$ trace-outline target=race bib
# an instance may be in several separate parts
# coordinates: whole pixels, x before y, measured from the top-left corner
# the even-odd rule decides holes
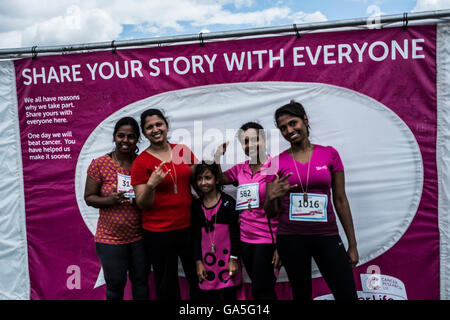
[[[117,182],[118,180],[117,187],[117,192],[125,192],[123,196],[129,198],[133,198],[135,197],[134,190],[131,184],[131,177],[129,176],[118,173],[117,176]]]
[[[236,210],[241,210],[248,209],[250,203],[250,208],[259,208],[259,183],[253,183],[251,184],[246,184],[237,186],[236,205]]]
[[[290,202],[289,219],[292,221],[298,221],[321,222],[327,222],[327,195],[321,194],[315,194],[309,193],[306,202],[303,193],[290,193]]]

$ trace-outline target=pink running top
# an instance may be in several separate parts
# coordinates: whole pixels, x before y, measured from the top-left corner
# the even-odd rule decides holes
[[[240,185],[255,183],[259,184],[259,208],[254,208],[250,211],[247,209],[240,211],[240,238],[242,242],[257,244],[263,244],[272,243],[272,238],[269,227],[267,217],[264,210],[264,205],[266,194],[266,183],[273,181],[274,177],[274,172],[270,168],[271,161],[272,157],[268,156],[268,160],[263,165],[257,172],[253,174],[248,161],[235,165],[224,173],[229,178],[231,182],[236,182]],[[277,217],[270,219],[271,228],[274,239],[276,242],[276,237],[279,217]]]
[[[278,174],[280,178],[292,172],[292,175],[287,179],[291,185],[298,184],[297,188],[291,190],[291,193],[303,193],[298,175],[299,175],[304,188],[310,193],[327,195],[326,221],[294,221],[289,218],[290,200],[290,193],[287,193],[283,199],[279,216],[280,218],[278,233],[283,234],[316,235],[334,235],[338,234],[338,230],[331,197],[332,177],[333,173],[344,170],[343,164],[337,151],[333,147],[329,146],[314,145],[313,153],[309,161],[310,170],[308,179],[308,162],[304,164],[294,160],[287,150],[283,152],[277,157],[273,158],[274,164],[278,161]],[[309,185],[305,186],[307,180]]]

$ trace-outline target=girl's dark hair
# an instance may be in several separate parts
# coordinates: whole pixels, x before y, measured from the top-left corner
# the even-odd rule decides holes
[[[242,133],[250,129],[254,129],[258,131],[258,135],[261,135],[262,138],[266,139],[266,137],[264,129],[262,125],[256,122],[248,122],[244,124],[243,124],[240,128],[237,135],[239,141],[242,143]]]
[[[136,136],[137,142],[139,142],[140,138],[140,133],[139,126],[137,122],[134,118],[130,117],[123,117],[116,122],[113,133],[113,139],[120,128],[121,127],[125,125],[130,125],[132,128]],[[135,153],[139,153],[139,149],[136,145],[135,152]]]
[[[142,133],[144,133],[144,129],[145,123],[146,118],[150,116],[155,116],[155,115],[162,119],[165,123],[168,128],[169,125],[167,119],[161,110],[152,108],[153,109],[149,109],[143,112],[140,117],[140,124]]]
[[[195,168],[194,174],[194,178],[193,182],[195,183],[195,187],[199,175],[203,174],[204,172],[208,170],[212,173],[215,178],[216,182],[220,182],[220,171],[218,166],[216,162],[211,161],[207,161],[203,160],[202,162],[197,164]],[[222,185],[218,184],[216,188],[222,191],[223,187]]]
[[[301,118],[303,120],[307,117],[306,112],[302,104],[291,99],[290,103],[289,103],[278,108],[275,112],[275,121],[278,128],[278,118],[282,116],[283,115],[288,115]],[[307,126],[307,133],[309,137],[310,128],[309,123]]]

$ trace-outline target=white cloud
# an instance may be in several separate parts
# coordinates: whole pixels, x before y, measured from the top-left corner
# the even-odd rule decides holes
[[[254,1],[252,0],[218,0],[220,1],[215,1],[221,4],[227,4],[231,3],[237,8],[245,7],[249,7],[253,5]]]
[[[313,13],[293,12],[289,8],[279,4],[263,10],[251,10],[256,1],[250,0],[152,0],[145,1],[137,0],[39,0],[35,1],[21,0],[0,0],[0,47],[16,47],[54,45],[73,43],[108,41],[119,38],[125,24],[133,26],[135,31],[156,36],[161,35],[169,29],[173,30],[180,34],[185,32],[186,28],[205,29],[210,29],[209,25],[250,25],[255,27],[276,24],[284,24],[306,22],[325,21],[326,17],[319,11]]]
[[[416,5],[412,11],[415,12],[426,11],[433,10],[437,10],[450,9],[450,0],[417,0],[417,1]]]
[[[6,32],[0,33],[0,48],[18,48],[22,46],[22,36],[21,32],[17,31],[9,31],[11,32]]]
[[[159,27],[152,25],[150,25],[145,23],[143,24],[139,24],[134,26],[133,30],[134,32],[145,33],[156,33],[160,31],[161,30]]]
[[[287,18],[289,16],[290,10],[289,8],[271,8],[263,10],[253,12],[239,13],[233,13],[226,11],[222,11],[217,13],[210,17],[208,17],[204,20],[194,21],[193,24],[194,26],[215,24],[232,25],[248,24],[258,26],[270,25],[274,20],[279,19]]]
[[[327,20],[326,16],[319,11],[315,11],[317,12],[311,13],[298,12],[293,15],[292,18],[293,23],[307,23],[320,22],[327,21]]]
[[[72,6],[66,9],[66,14],[60,16],[56,16],[28,27],[22,33],[22,45],[27,46],[36,45],[40,46],[45,45],[53,45],[73,43],[107,41],[117,38],[122,31],[121,25],[115,22],[108,13],[100,9],[94,9],[82,10],[78,7]]]
[[[80,6],[76,5],[77,1],[69,0],[45,0],[33,1],[18,0],[14,1],[1,1],[0,8],[0,31],[2,36],[0,42],[0,47],[18,47],[52,45],[75,43],[107,41],[117,38],[122,31],[122,27],[120,23],[114,20],[107,11],[87,5],[88,1],[80,1]],[[7,18],[6,23],[3,17]]]

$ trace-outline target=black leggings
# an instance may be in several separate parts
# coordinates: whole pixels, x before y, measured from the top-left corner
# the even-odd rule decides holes
[[[132,289],[133,299],[138,300],[149,300],[149,295],[148,278],[150,270],[150,266],[145,252],[143,239],[135,242],[126,244],[110,244],[96,243],[96,251],[102,265],[106,286],[106,299],[111,300],[122,300],[124,295],[124,290],[127,280],[127,271],[129,271],[129,277],[132,284]]]
[[[275,286],[276,278],[274,272],[274,266],[272,262],[275,249],[275,246],[271,244],[253,244],[241,242],[241,253],[244,266],[252,282],[251,282],[253,298],[256,300],[275,300],[277,299],[274,286]]]
[[[153,268],[156,286],[156,299],[161,300],[175,301],[181,299],[178,274],[178,257],[180,257],[185,275],[189,284],[190,300],[199,300],[198,276],[197,278],[193,254],[191,235],[190,228],[178,230],[161,232],[155,232],[144,230],[143,232],[146,249],[150,257]]]
[[[236,301],[237,297],[237,288],[240,286],[232,286],[234,287],[229,287],[217,290],[200,290],[200,296],[202,301],[205,302],[231,301]]]
[[[289,235],[278,235],[277,240],[277,247],[280,258],[286,270],[292,290],[294,300],[312,300],[311,258],[313,257],[324,279],[332,292],[334,296],[335,300],[357,300],[357,295],[350,261],[341,239],[338,235],[334,236],[311,236]]]

